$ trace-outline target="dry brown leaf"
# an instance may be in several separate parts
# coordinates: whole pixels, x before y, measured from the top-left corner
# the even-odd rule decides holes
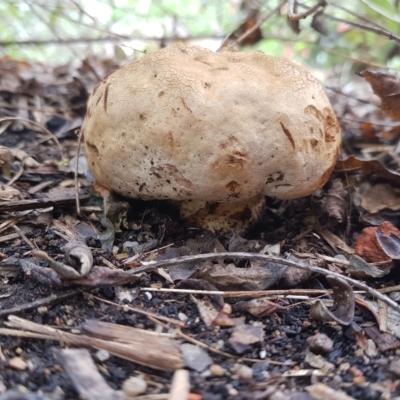
[[[375,71],[364,70],[359,74],[366,79],[371,86],[375,94],[380,97],[381,101],[381,107],[383,112],[390,117],[395,120],[400,120],[400,79],[396,76]]]
[[[391,210],[396,211],[400,210],[400,189],[395,188],[388,184],[383,183],[379,183],[365,190],[361,195],[362,196],[361,205],[364,209],[370,213],[376,213],[386,208]]]

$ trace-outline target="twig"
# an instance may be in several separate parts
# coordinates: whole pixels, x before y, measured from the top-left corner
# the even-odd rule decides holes
[[[140,289],[141,291],[158,292],[170,293],[189,294],[212,295],[221,295],[225,298],[236,298],[241,297],[252,298],[268,296],[272,297],[281,296],[295,296],[302,295],[306,296],[315,295],[322,295],[331,293],[331,290],[325,289],[293,289],[271,290],[247,291],[218,291],[205,290],[183,289],[157,288],[152,288],[144,287]]]
[[[29,210],[52,207],[55,206],[65,206],[72,205],[76,202],[74,197],[57,197],[55,198],[42,198],[30,200],[25,200],[9,202],[0,202],[0,212],[8,212]],[[90,196],[88,195],[80,195],[80,201],[85,201],[89,200]]]
[[[82,140],[82,136],[83,136],[81,131],[79,131],[79,135],[78,139],[77,148],[76,162],[74,174],[75,192],[75,197],[77,212],[78,216],[81,216],[81,211],[79,197],[79,188],[78,173],[79,165],[80,149]]]
[[[182,328],[186,326],[185,325],[184,323],[178,320],[162,316],[157,315],[157,314],[140,309],[127,305],[121,305],[117,303],[104,299],[103,299],[92,294],[82,291],[80,292],[85,293],[90,297],[104,303],[112,305],[119,308],[137,313],[162,321],[173,324]]]
[[[168,400],[178,400],[187,399],[190,391],[189,371],[182,369],[177,369],[174,373],[168,398]]]
[[[255,260],[259,261],[272,262],[297,268],[309,271],[326,276],[330,275],[340,279],[345,280],[351,284],[365,291],[372,296],[381,300],[396,311],[400,312],[400,305],[393,300],[365,284],[354,279],[335,272],[329,271],[319,267],[307,265],[278,257],[254,253],[236,252],[223,252],[221,253],[212,253],[178,257],[167,260],[142,262],[142,266],[130,271],[130,273],[134,274],[151,271],[158,268],[166,267],[187,262],[213,260],[226,258],[227,259],[234,259]]]
[[[28,245],[31,249],[35,249],[38,247],[32,244],[32,243],[19,228],[15,225],[12,226],[12,227]]]
[[[55,302],[67,299],[71,297],[75,296],[80,293],[78,290],[72,290],[59,294],[52,295],[45,298],[28,303],[23,304],[9,309],[0,310],[0,317],[4,317],[11,314],[15,314],[23,312],[37,308],[43,306],[49,305]]]
[[[319,0],[317,4],[306,11],[301,13],[296,13],[295,9],[296,1],[297,0],[288,0],[288,12],[287,14],[289,19],[293,21],[297,21],[298,20],[303,19],[313,14],[321,7],[325,7],[327,4],[326,0]]]
[[[338,22],[344,23],[361,29],[363,30],[372,32],[376,34],[387,38],[396,42],[396,45],[400,45],[400,37],[396,35],[393,33],[381,28],[378,28],[364,24],[347,20],[341,19],[328,14],[324,13],[324,17],[333,21]]]

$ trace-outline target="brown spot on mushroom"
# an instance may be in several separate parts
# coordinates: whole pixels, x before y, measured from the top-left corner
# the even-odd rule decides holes
[[[239,184],[235,181],[232,181],[228,183],[225,187],[227,190],[233,193],[236,193],[238,188],[240,188],[241,185]]]
[[[100,156],[99,155],[99,151],[96,145],[90,141],[86,141],[87,148],[94,153],[95,153],[96,157]]]
[[[101,100],[103,96],[103,93],[105,92],[101,92],[100,95],[97,100],[95,104],[97,106]]]
[[[146,121],[147,119],[146,115],[141,113],[139,115],[139,119],[142,121]]]
[[[109,88],[109,84],[107,84],[107,85],[104,92],[104,100],[103,105],[105,113],[107,113],[108,98]]]
[[[185,108],[185,109],[191,113],[193,113],[192,111],[187,105],[184,99],[182,97],[181,101],[182,100],[183,105]]]
[[[139,192],[142,192],[143,189],[146,185],[146,183],[144,182],[140,184],[139,188]]]
[[[179,169],[175,166],[170,164],[165,164],[165,168],[167,173],[172,179],[175,183],[178,188],[184,190],[188,191],[192,191],[194,188],[194,186],[190,180],[186,179]]]
[[[170,130],[168,133],[168,144],[170,145],[171,149],[172,152],[174,149],[174,139],[173,134]]]
[[[280,124],[284,133],[290,142],[292,146],[293,150],[295,150],[295,143],[293,138],[290,132],[284,125],[281,121]]]
[[[158,97],[160,97],[164,96],[165,92],[164,94],[164,91],[160,91],[158,94]]]
[[[245,165],[247,162],[246,157],[246,153],[240,152],[241,151],[237,151],[232,154],[227,156],[227,163],[229,166],[238,167],[242,169]]]
[[[311,139],[310,142],[312,148],[315,149],[318,144],[319,143],[317,139]]]
[[[324,137],[325,142],[329,144],[332,143],[336,143],[337,137],[340,132],[340,127],[336,117],[331,109],[325,106],[322,112],[312,105],[310,105],[305,108],[304,113],[312,115],[316,118],[321,122],[323,127],[323,132],[320,128],[321,137]]]

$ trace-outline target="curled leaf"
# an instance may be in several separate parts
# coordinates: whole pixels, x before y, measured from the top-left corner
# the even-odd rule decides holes
[[[77,279],[88,275],[93,265],[93,257],[91,251],[84,243],[77,241],[70,241],[64,248],[66,255],[66,260],[70,265],[65,264],[61,262],[56,261],[45,252],[40,250],[35,250],[31,253],[36,257],[40,258],[48,262],[49,266],[61,276],[67,279]]]
[[[333,297],[334,305],[330,311],[325,304],[321,300],[317,300],[310,310],[310,314],[313,319],[323,321],[334,321],[342,325],[346,326],[351,324],[354,318],[355,300],[353,291],[350,285],[343,279],[328,275],[325,279],[331,284],[333,292]]]

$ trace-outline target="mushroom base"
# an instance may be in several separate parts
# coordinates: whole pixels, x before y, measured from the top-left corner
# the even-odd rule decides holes
[[[181,218],[185,220],[187,224],[192,224],[216,233],[226,234],[230,234],[234,233],[243,234],[252,226],[259,221],[265,206],[265,195],[261,194],[243,201],[230,203],[220,203],[201,200],[189,200],[180,202],[180,212]]]

